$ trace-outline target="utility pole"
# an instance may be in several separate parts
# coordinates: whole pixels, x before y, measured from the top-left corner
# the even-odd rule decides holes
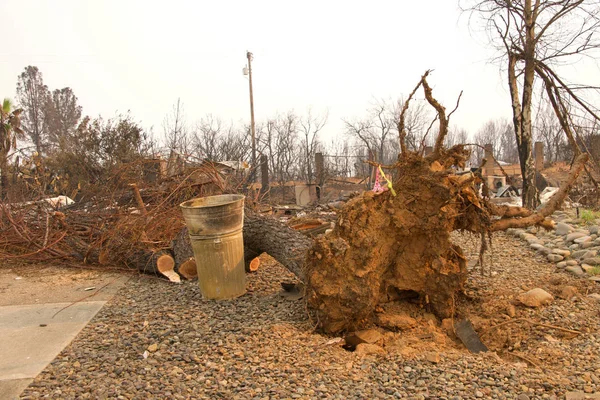
[[[248,71],[249,81],[250,106],[251,116],[251,132],[252,154],[252,177],[251,181],[256,181],[257,174],[255,170],[257,166],[256,159],[256,151],[255,126],[254,109],[253,94],[252,75],[252,71],[251,62],[253,58],[253,54],[247,50]]]

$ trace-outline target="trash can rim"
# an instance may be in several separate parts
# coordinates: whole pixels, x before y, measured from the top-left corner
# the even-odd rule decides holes
[[[235,203],[241,200],[245,199],[245,196],[240,194],[222,194],[224,195],[219,195],[194,198],[181,203],[180,206],[182,208],[192,209],[214,207],[221,206],[230,204]],[[196,206],[189,205],[196,201],[201,200],[212,198],[224,198],[227,197],[231,199],[216,204],[208,204],[194,205]]]

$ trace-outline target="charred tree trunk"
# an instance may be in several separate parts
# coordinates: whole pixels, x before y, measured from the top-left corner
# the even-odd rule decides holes
[[[249,249],[259,254],[265,252],[277,260],[289,270],[301,279],[304,277],[303,268],[308,250],[312,247],[313,241],[304,235],[294,230],[271,217],[251,212],[246,212],[244,222],[244,246]]]

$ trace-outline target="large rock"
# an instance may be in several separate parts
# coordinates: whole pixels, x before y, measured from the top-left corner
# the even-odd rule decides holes
[[[532,243],[531,245],[530,243],[530,248],[535,249],[533,250],[540,251],[542,249],[544,249],[544,245],[540,243]]]
[[[591,265],[596,265],[600,264],[600,257],[592,257],[590,258],[584,258],[582,259],[582,263],[588,264]]]
[[[385,355],[386,353],[384,349],[378,345],[366,343],[361,343],[357,345],[354,353],[359,356],[376,355]]]
[[[579,267],[581,267],[583,271],[589,274],[591,274],[595,269],[595,267],[591,265],[585,264],[583,264]]]
[[[556,254],[548,254],[547,257],[548,261],[553,262],[558,262],[564,260],[564,257],[560,255]]]
[[[567,271],[577,276],[582,276],[586,274],[580,266],[569,266],[565,268],[565,271]]]
[[[377,342],[383,338],[382,334],[376,330],[372,329],[357,331],[349,334],[345,337],[345,341],[347,345],[352,346],[357,346],[362,343],[373,344]]]
[[[573,229],[574,228],[570,225],[563,222],[558,222],[556,226],[555,234],[562,236],[566,235],[572,231]]]
[[[581,232],[574,232],[569,234],[565,237],[565,241],[568,242],[572,242],[579,238],[587,236],[589,236],[585,233]]]
[[[591,236],[581,236],[583,237],[576,238],[574,241],[574,243],[581,244],[579,245],[589,242],[593,241],[592,240]]]
[[[554,298],[551,294],[540,288],[535,288],[521,295],[516,298],[524,305],[530,307],[539,307],[548,304],[552,302]]]
[[[600,232],[600,227],[598,225],[594,225],[590,227],[589,226],[589,230],[590,234],[599,234]]]
[[[588,250],[578,250],[573,252],[572,255],[573,258],[582,258],[584,255],[588,253]]]
[[[401,314],[384,314],[378,314],[377,318],[378,320],[378,325],[385,328],[392,329],[406,330],[411,329],[417,325],[417,321],[413,318],[407,315]]]
[[[586,252],[581,258],[586,259],[595,258],[597,255],[597,251],[595,250],[590,250]]]
[[[564,257],[567,257],[571,255],[571,253],[569,250],[563,249],[554,249],[553,248],[552,253],[560,255]]]

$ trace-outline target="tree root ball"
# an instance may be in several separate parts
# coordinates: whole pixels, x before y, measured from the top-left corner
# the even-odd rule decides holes
[[[463,185],[459,176],[441,172],[420,156],[397,167],[394,186],[397,196],[388,191],[381,194],[369,192],[350,201],[341,212],[336,227],[332,233],[317,239],[309,252],[305,270],[308,306],[315,312],[320,327],[328,333],[359,329],[374,321],[375,308],[379,304],[395,300],[404,292],[417,293],[421,303],[443,318],[453,315],[455,295],[463,289],[467,277],[466,260],[460,248],[450,242],[450,233],[456,229],[481,230],[483,215],[470,200],[478,200],[472,184]]]

